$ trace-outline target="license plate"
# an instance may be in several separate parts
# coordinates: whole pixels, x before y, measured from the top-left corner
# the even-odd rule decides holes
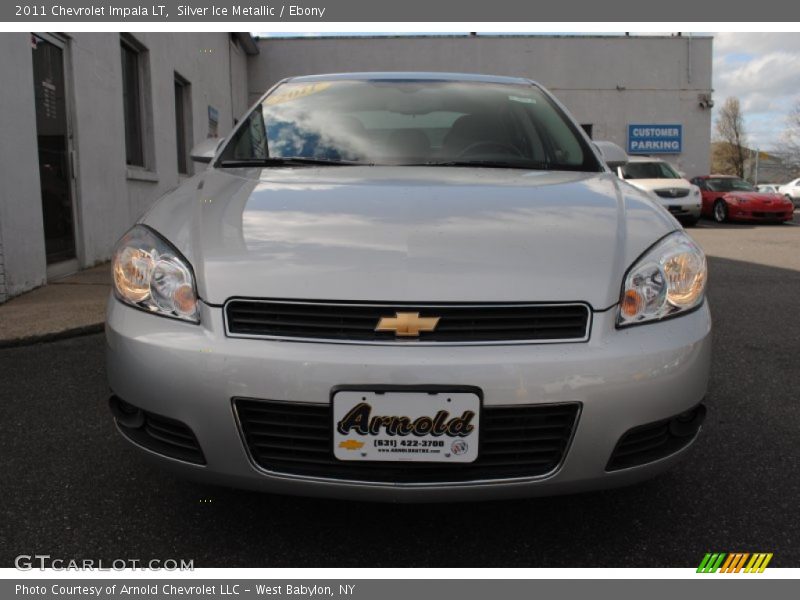
[[[345,461],[392,461],[469,463],[477,460],[480,412],[480,399],[477,394],[465,392],[372,392],[342,390],[333,396],[333,449],[335,458]]]

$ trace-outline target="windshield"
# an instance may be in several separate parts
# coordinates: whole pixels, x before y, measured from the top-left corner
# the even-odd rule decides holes
[[[624,179],[680,179],[681,177],[668,163],[657,161],[652,162],[631,162],[622,167],[622,172]]]
[[[598,171],[602,168],[575,127],[544,93],[535,86],[473,82],[402,80],[336,81],[285,83],[276,88],[246,119],[223,151],[217,166],[246,166],[253,163],[276,164],[290,162],[282,159],[299,159],[318,164],[452,165],[503,166],[520,168]]]
[[[705,183],[708,190],[716,192],[747,191],[755,191],[755,188],[749,182],[736,178],[708,178]]]

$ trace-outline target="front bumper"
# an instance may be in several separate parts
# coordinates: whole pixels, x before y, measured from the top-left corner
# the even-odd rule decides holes
[[[793,220],[794,215],[794,206],[778,206],[774,205],[762,206],[756,206],[744,204],[736,204],[728,203],[728,216],[730,220],[754,222],[780,222]]]
[[[412,501],[471,500],[567,493],[628,484],[653,476],[672,465],[686,448],[644,465],[607,472],[610,456],[623,434],[636,427],[671,417],[695,407],[705,397],[710,361],[710,315],[706,304],[690,314],[662,322],[616,330],[614,309],[594,314],[591,337],[587,343],[498,346],[378,346],[237,339],[225,337],[221,308],[201,304],[201,326],[158,317],[121,304],[112,297],[109,302],[106,332],[109,382],[114,394],[137,407],[185,423],[195,434],[207,463],[200,466],[146,452],[148,456],[191,477],[207,482],[279,493],[377,500]],[[483,390],[484,406],[580,403],[580,416],[569,447],[559,468],[546,476],[523,479],[439,484],[355,482],[263,472],[251,462],[233,414],[232,398],[241,397],[321,404],[329,402],[332,388],[342,385],[429,385],[474,386]]]
[[[664,208],[668,210],[677,220],[691,220],[695,221],[699,219],[701,215],[701,203],[700,198],[688,196],[683,198],[667,198],[659,197],[658,200]]]

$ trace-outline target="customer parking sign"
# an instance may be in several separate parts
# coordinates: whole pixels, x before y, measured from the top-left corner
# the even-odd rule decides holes
[[[678,154],[682,152],[682,125],[678,124],[628,124],[628,154]]]

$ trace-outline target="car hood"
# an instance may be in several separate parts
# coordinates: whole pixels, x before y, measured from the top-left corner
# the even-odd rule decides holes
[[[682,179],[631,179],[626,181],[633,186],[647,191],[651,191],[659,189],[668,189],[672,188],[683,189],[690,189],[693,185],[686,180]]]
[[[142,220],[174,244],[191,263],[196,273],[199,296],[209,304],[222,304],[230,297],[247,297],[407,302],[464,301],[586,301],[598,310],[617,303],[622,277],[629,264],[658,239],[680,226],[653,201],[611,174],[435,167],[306,167],[260,169],[210,169],[195,177],[157,203]]]

